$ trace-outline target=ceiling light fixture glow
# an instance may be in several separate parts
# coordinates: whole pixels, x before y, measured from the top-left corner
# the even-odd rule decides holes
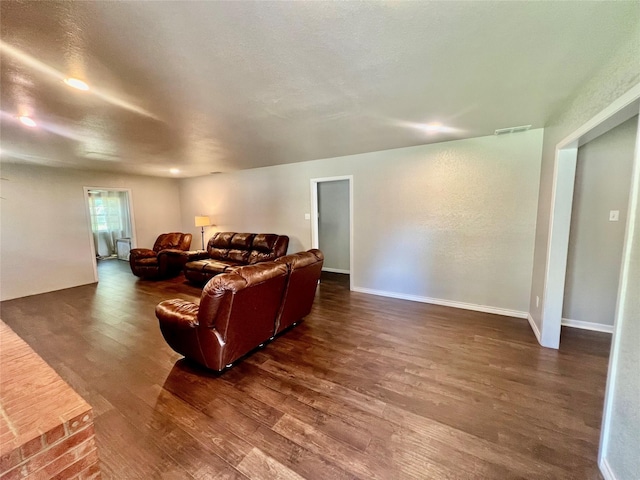
[[[435,123],[431,123],[424,126],[424,130],[429,133],[442,132],[446,130],[446,129],[442,124],[438,122],[433,122]]]
[[[22,116],[18,117],[19,121],[24,125],[28,127],[33,128],[37,126],[37,123],[31,118],[27,116]]]
[[[89,88],[88,84],[81,80],[71,77],[64,79],[64,83],[71,87],[76,89],[85,91],[89,90]]]
[[[169,170],[171,174],[176,174],[180,173],[180,170],[177,168],[172,168]]]

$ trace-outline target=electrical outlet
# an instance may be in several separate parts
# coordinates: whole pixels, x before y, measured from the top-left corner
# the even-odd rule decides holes
[[[613,222],[614,221],[619,221],[619,210],[611,210],[609,216],[609,221]]]
[[[310,220],[311,216],[310,218],[310,213],[305,213],[304,216],[305,220]]]

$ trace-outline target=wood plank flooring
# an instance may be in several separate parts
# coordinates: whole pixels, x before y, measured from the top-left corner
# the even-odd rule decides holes
[[[155,304],[169,298],[198,299],[200,291],[180,278],[159,282],[142,281],[132,276],[126,263],[112,259],[99,264],[100,283],[1,303],[2,318],[94,407],[97,444],[104,478],[113,479],[552,479],[601,479],[596,462],[610,339],[609,335],[565,328],[560,351],[540,348],[525,320],[354,293],[338,275],[327,275],[320,284],[312,314],[303,322],[220,376],[184,361],[163,342],[154,313]]]

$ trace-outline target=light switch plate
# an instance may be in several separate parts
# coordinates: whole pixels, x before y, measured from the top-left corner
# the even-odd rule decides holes
[[[619,221],[619,210],[611,210],[610,213],[609,217],[609,221]]]
[[[310,213],[305,213],[304,217],[306,221],[307,220],[310,220],[311,216],[310,218]]]

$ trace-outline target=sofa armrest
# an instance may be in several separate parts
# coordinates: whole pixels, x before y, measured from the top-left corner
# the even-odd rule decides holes
[[[192,250],[190,251],[185,251],[181,253],[188,255],[187,256],[188,260],[186,261],[193,261],[207,259],[211,258],[207,250]]]
[[[156,257],[156,252],[150,249],[144,248],[136,248],[130,250],[130,256],[134,258],[147,258]]]
[[[176,256],[180,256],[188,254],[190,252],[177,249],[164,249],[157,253],[160,255],[161,254]]]
[[[178,299],[174,299],[164,301],[157,305],[155,311],[157,318],[165,325],[175,329],[176,328],[184,329],[195,328],[199,326],[198,317],[199,306],[191,302]]]

